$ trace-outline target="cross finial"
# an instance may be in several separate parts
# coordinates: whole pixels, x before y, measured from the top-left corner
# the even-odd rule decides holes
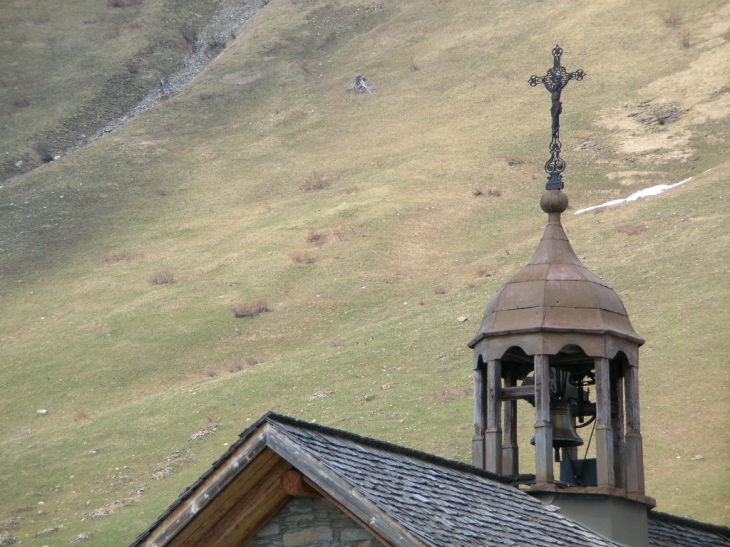
[[[550,146],[551,158],[545,163],[545,169],[548,175],[547,190],[559,190],[563,188],[562,173],[565,168],[565,163],[560,157],[561,144],[559,138],[559,117],[562,111],[561,93],[570,80],[581,81],[586,73],[581,69],[574,72],[567,72],[566,68],[561,66],[561,57],[564,51],[557,44],[552,51],[554,59],[554,66],[548,70],[546,75],[541,77],[533,75],[527,82],[534,87],[542,83],[551,94],[552,104],[551,108],[552,124],[552,138]]]

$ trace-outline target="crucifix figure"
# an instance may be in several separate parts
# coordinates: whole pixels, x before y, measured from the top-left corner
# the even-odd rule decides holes
[[[541,77],[533,75],[527,82],[534,87],[542,83],[551,94],[552,140],[550,146],[551,158],[545,163],[545,169],[548,174],[548,182],[546,189],[550,190],[557,189],[562,189],[564,185],[561,174],[565,168],[565,163],[560,157],[561,144],[559,138],[559,118],[562,111],[561,93],[570,80],[581,81],[586,73],[581,69],[574,72],[567,72],[566,68],[561,66],[560,58],[563,52],[558,44],[552,51],[554,58],[554,66],[548,70],[546,75]]]

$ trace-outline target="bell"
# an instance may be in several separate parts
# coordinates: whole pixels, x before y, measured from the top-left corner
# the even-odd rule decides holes
[[[584,443],[583,439],[576,433],[570,405],[567,401],[552,401],[550,407],[553,447],[557,449],[582,446]],[[534,436],[529,443],[535,445]]]
[[[583,445],[585,441],[575,432],[574,422],[571,411],[570,404],[563,401],[559,401],[552,404],[550,409],[552,430],[553,447],[558,448],[564,448],[575,447]]]

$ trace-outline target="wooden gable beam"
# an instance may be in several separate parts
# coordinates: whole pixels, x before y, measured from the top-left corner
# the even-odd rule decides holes
[[[292,496],[312,498],[321,498],[322,494],[314,488],[310,484],[301,473],[295,470],[290,470],[283,474],[283,486],[285,491]]]
[[[208,477],[183,501],[172,511],[140,545],[146,547],[157,547],[168,546],[188,526],[203,509],[216,499],[217,495],[245,468],[261,454],[266,447],[267,432],[271,427],[266,423],[244,443],[217,469]],[[199,524],[194,524],[191,531],[197,528]]]
[[[246,506],[247,499],[261,501],[267,493],[273,494],[270,489],[272,483],[276,484],[288,500],[289,495],[284,492],[282,484],[282,476],[285,471],[291,469],[291,465],[271,450],[265,449],[247,466],[201,510],[166,546],[171,547],[191,547],[199,545],[215,545],[202,539],[208,536],[210,530],[217,527],[219,522],[231,517],[227,516],[232,510]]]
[[[424,543],[417,539],[414,535],[359,492],[349,483],[301,448],[284,434],[272,427],[267,438],[267,445],[284,459],[292,463],[305,478],[308,483],[386,545],[402,547],[427,547]]]
[[[284,505],[291,497],[285,490],[283,486],[283,475],[292,468],[290,464],[281,458],[276,467],[261,481],[234,504],[228,507],[225,513],[203,536],[192,543],[184,543],[185,547],[199,546],[214,547],[240,547],[256,534],[260,528],[270,520]]]

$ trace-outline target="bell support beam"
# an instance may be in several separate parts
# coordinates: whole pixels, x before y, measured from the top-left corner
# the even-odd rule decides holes
[[[484,401],[485,384],[484,379],[485,371],[480,359],[474,371],[474,433],[472,454],[473,458],[473,466],[483,469],[485,468],[484,434],[486,427],[486,417]]]
[[[596,429],[597,479],[598,487],[609,488],[615,488],[614,453],[613,432],[611,424],[611,397],[609,360],[603,357],[595,359],[596,369],[596,387],[597,409]]]
[[[626,492],[630,495],[639,495],[643,496],[645,491],[644,482],[643,455],[642,437],[640,430],[639,393],[638,366],[630,364],[626,368],[625,380],[626,415]]]
[[[549,355],[537,354],[534,358],[534,379],[536,420],[535,427],[536,488],[554,485],[554,477],[552,451],[552,428],[550,420],[549,360]]]
[[[499,473],[502,471],[502,440],[501,417],[501,401],[500,397],[501,381],[501,360],[489,360],[487,364],[487,387],[486,392],[487,402],[487,427],[485,433],[485,469],[492,472]]]

